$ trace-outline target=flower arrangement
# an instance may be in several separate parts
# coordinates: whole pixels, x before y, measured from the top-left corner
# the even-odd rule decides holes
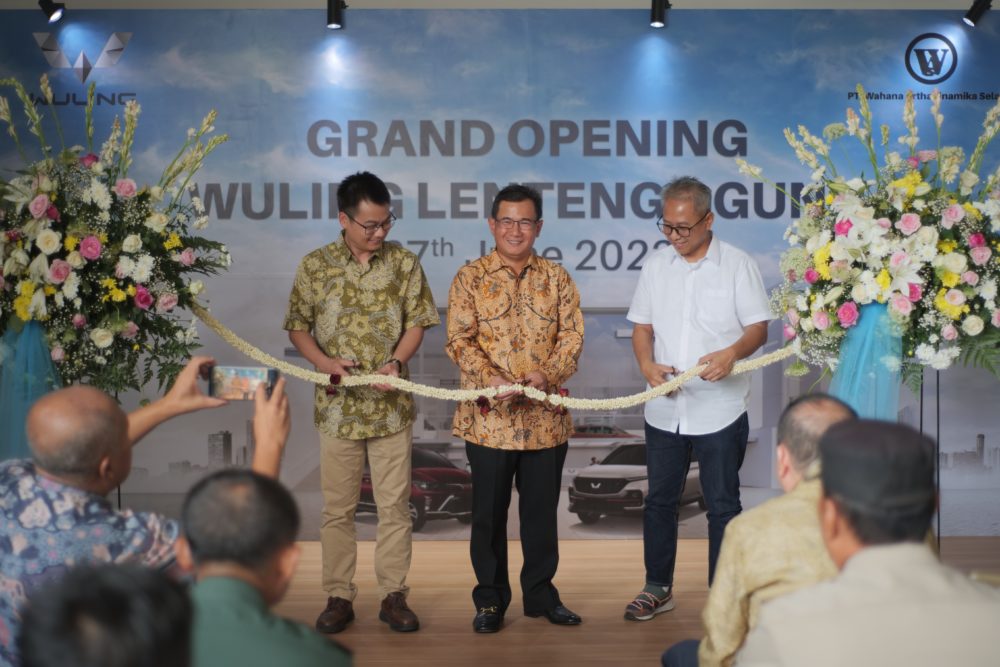
[[[902,340],[903,377],[919,383],[921,367],[948,368],[956,359],[1000,373],[1000,310],[997,295],[1000,267],[1000,167],[982,179],[979,174],[985,150],[1000,129],[1000,102],[986,113],[982,133],[968,161],[961,146],[940,146],[942,121],[939,92],[931,93],[931,112],[939,141],[934,149],[921,151],[912,92],[907,94],[903,114],[906,133],[898,139],[905,153],[890,150],[891,129],[886,125],[875,128],[863,86],[858,85],[859,113],[848,107],[845,122],[827,125],[819,137],[800,124],[797,133],[787,128],[784,135],[800,161],[813,171],[799,203],[800,216],[784,233],[790,247],[779,260],[784,282],[771,294],[774,311],[785,316],[784,334],[806,362],[835,370],[843,337],[859,322],[865,304],[884,304]],[[831,157],[831,145],[849,137],[859,141],[872,166],[870,177],[840,175]],[[740,172],[768,183],[759,168],[737,159]],[[791,374],[804,374],[808,367],[801,360],[788,369]]]
[[[192,178],[208,155],[229,137],[214,134],[215,111],[206,116],[198,129],[189,129],[184,143],[155,186],[141,187],[128,176],[140,107],[134,100],[125,106],[123,123],[116,116],[109,135],[96,154],[93,148],[94,85],[90,85],[85,112],[86,146],[65,147],[58,115],[51,118],[62,148],[55,152],[45,137],[41,115],[20,82],[3,78],[0,85],[12,87],[23,105],[28,130],[41,146],[41,159],[32,161],[24,149],[7,98],[0,96],[0,116],[25,165],[12,179],[0,183],[0,332],[35,321],[42,325],[52,357],[64,383],[87,382],[113,394],[128,389],[139,389],[156,376],[161,386],[173,378],[198,342],[195,321],[181,313],[204,288],[198,276],[218,273],[231,264],[225,246],[195,234],[209,222],[201,201],[188,193]],[[52,91],[46,76],[41,77],[42,98],[52,109]]]

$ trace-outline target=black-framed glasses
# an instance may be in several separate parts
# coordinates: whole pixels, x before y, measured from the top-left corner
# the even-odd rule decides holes
[[[677,226],[666,223],[663,218],[662,213],[657,220],[656,225],[664,234],[669,235],[674,232],[678,237],[685,238],[691,235],[692,230],[704,221],[711,210],[709,210],[695,223],[689,226]]]
[[[525,232],[530,231],[538,222],[538,220],[524,219],[515,220],[511,218],[506,217],[495,220],[501,229],[508,230],[512,229],[516,225],[520,231]]]
[[[378,229],[382,229],[384,232],[388,232],[393,226],[397,220],[396,216],[390,211],[388,218],[380,223],[362,223],[358,221],[349,214],[345,212],[345,215],[353,222],[362,228],[367,236],[372,236]]]

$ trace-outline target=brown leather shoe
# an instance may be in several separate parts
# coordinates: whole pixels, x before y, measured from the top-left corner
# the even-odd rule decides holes
[[[387,623],[392,630],[400,632],[411,632],[419,629],[419,622],[417,617],[407,605],[404,594],[400,592],[392,592],[382,600],[379,616],[380,620]]]
[[[330,634],[335,634],[344,630],[355,618],[352,602],[343,598],[337,597],[329,597],[326,608],[317,618],[315,626],[318,632]]]

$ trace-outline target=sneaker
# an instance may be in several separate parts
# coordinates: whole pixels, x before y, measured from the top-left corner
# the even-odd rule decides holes
[[[631,603],[628,604],[625,610],[624,619],[632,621],[644,621],[652,619],[658,614],[673,610],[675,606],[672,596],[672,590],[666,593],[665,597],[660,598],[653,594],[645,591],[640,592]]]

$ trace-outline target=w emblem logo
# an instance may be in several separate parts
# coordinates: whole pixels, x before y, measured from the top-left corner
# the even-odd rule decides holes
[[[33,33],[37,43],[52,68],[72,68],[81,82],[85,82],[94,68],[104,68],[114,66],[119,60],[133,33],[118,32],[111,35],[95,62],[91,63],[86,54],[82,50],[72,65],[60,47],[54,35],[50,33]]]
[[[954,72],[957,66],[958,54],[954,45],[949,39],[937,33],[925,33],[913,39],[906,50],[905,61],[906,67],[911,76],[918,81],[927,84],[936,84],[947,80]]]

